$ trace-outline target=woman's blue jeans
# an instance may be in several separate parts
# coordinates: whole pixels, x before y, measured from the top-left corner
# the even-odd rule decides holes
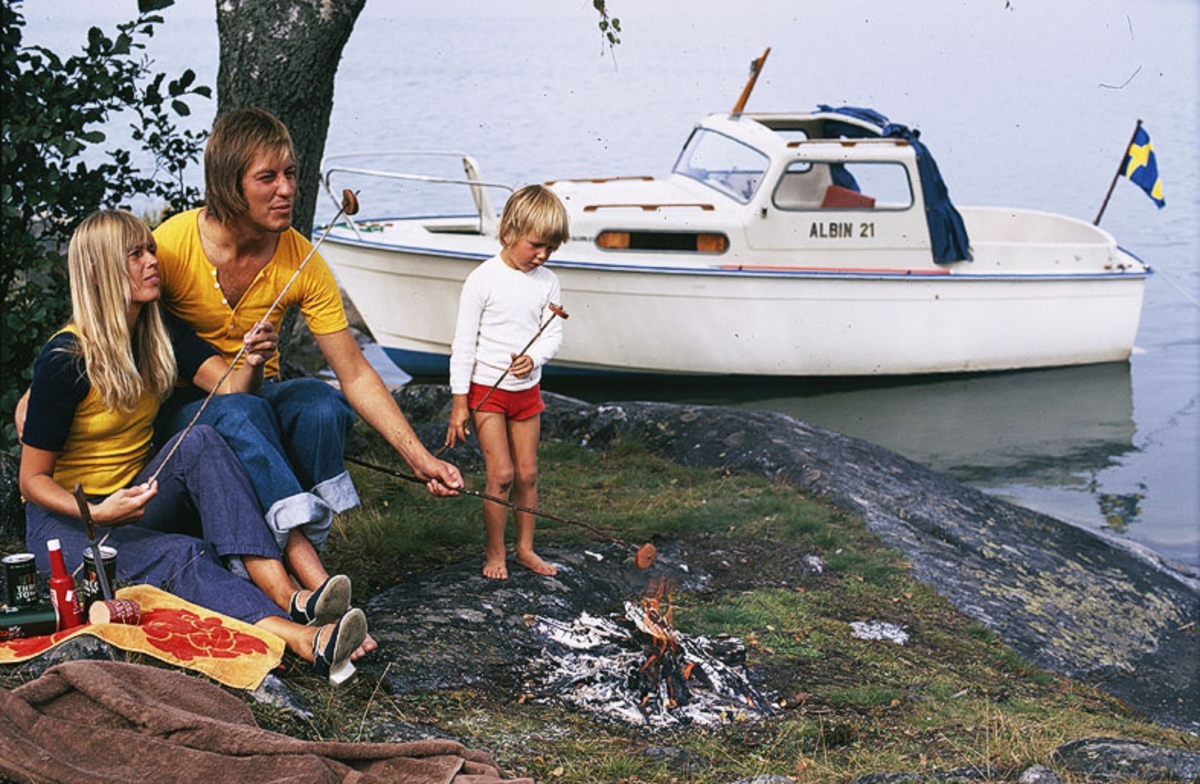
[[[143,516],[133,524],[97,529],[117,551],[117,580],[128,583],[158,586],[188,601],[252,624],[268,616],[290,617],[259,588],[230,569],[243,571],[240,556],[280,559],[280,551],[264,524],[247,477],[226,444],[213,430],[200,425],[189,432],[158,478],[159,493],[147,503]],[[51,512],[31,503],[26,504],[26,541],[42,571],[50,570],[45,540],[59,538],[68,570],[78,569],[88,540],[82,523],[74,517]],[[170,441],[139,474],[132,484],[145,483],[170,452]]]

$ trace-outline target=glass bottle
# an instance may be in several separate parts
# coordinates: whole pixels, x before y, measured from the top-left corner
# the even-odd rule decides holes
[[[59,539],[50,539],[47,543],[51,568],[51,575],[49,585],[51,600],[58,614],[58,632],[84,624],[74,579],[66,569]]]

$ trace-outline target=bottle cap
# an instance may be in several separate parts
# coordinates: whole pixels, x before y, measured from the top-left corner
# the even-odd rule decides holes
[[[52,551],[61,549],[61,544],[59,539],[55,538],[47,541],[47,548]]]

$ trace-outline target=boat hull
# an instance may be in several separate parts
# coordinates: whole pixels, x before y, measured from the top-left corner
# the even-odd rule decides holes
[[[549,265],[559,277],[569,318],[563,348],[546,371],[606,373],[695,374],[754,376],[858,376],[972,372],[1100,363],[1127,359],[1135,341],[1147,272],[1048,275],[962,274],[916,274],[798,269],[695,269],[603,264],[552,259]],[[463,279],[486,255],[377,244],[331,233],[322,252],[379,343],[411,374],[445,373]]]

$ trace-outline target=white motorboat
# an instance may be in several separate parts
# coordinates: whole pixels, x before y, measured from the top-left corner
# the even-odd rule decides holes
[[[713,113],[695,125],[669,176],[551,181],[570,214],[571,238],[547,263],[560,278],[568,321],[562,350],[546,372],[575,372],[784,376],[840,376],[948,373],[1075,365],[1125,360],[1133,349],[1149,268],[1099,227],[1073,218],[1018,208],[952,206],[936,165],[916,133],[870,110],[822,106],[808,113]],[[458,153],[466,173],[462,178],[433,177],[378,168],[372,160],[385,154],[328,157],[321,168],[327,190],[355,179],[365,204],[380,203],[370,184],[398,180],[469,190],[475,209],[470,214],[345,220],[330,228],[321,251],[376,339],[399,366],[417,375],[446,373],[461,283],[474,267],[499,250],[491,193],[509,186],[484,181],[472,156]]]

